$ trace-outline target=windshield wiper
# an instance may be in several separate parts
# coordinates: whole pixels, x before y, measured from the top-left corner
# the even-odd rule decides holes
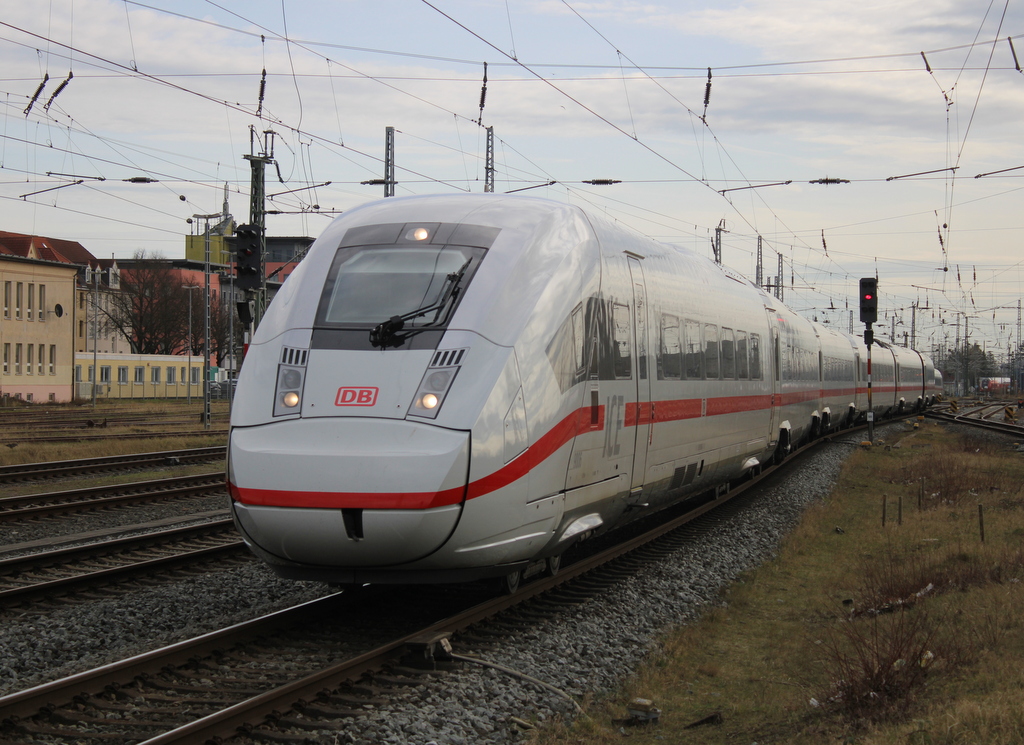
[[[439,322],[442,311],[458,296],[462,280],[472,261],[470,257],[459,270],[448,274],[446,278],[446,286],[438,302],[412,311],[406,314],[394,316],[373,328],[369,334],[369,339],[372,346],[384,349],[390,346],[399,347],[411,336],[425,329],[419,328],[402,335],[398,334],[405,326],[405,322],[434,312],[433,326]]]

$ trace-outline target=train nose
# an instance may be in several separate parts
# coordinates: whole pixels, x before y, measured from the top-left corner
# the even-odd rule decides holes
[[[230,442],[229,488],[235,519],[250,542],[261,550],[286,561],[329,567],[351,567],[397,565],[423,558],[442,546],[454,529],[462,510],[469,465],[469,434],[414,422],[370,419],[323,420],[307,419],[232,430]]]

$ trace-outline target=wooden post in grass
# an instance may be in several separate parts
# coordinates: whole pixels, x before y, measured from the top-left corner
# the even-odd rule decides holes
[[[903,500],[902,495],[899,495],[898,500],[898,526],[902,526],[903,510]]]

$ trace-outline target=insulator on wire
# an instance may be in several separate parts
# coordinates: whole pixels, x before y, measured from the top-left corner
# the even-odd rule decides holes
[[[48,111],[50,107],[56,98],[67,86],[73,77],[73,72],[69,71],[67,78],[60,83],[60,84],[50,97],[44,107],[44,111]]]
[[[48,73],[44,73],[44,77],[32,96],[28,104],[23,113],[27,116],[30,112],[34,104],[41,94],[45,86],[49,79]]]
[[[265,67],[262,71],[261,79],[259,88],[258,105],[256,113],[256,116],[261,116],[265,96],[266,84],[266,70]]]
[[[485,102],[487,90],[487,63],[483,62],[484,70],[479,105],[479,117],[477,121],[478,125],[482,125],[482,116],[485,105]]]
[[[701,118],[706,124],[706,115],[710,100],[710,96],[712,84],[712,70],[709,66],[708,71],[708,77],[705,90],[704,101],[704,110]]]

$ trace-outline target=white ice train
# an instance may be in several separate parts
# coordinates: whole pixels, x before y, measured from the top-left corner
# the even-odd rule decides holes
[[[856,337],[807,321],[746,280],[687,250],[660,244],[565,204],[523,197],[460,195],[386,199],[352,210],[332,223],[284,285],[256,333],[241,370],[230,432],[228,483],[234,520],[252,550],[282,576],[342,583],[463,581],[493,575],[514,582],[524,568],[546,561],[552,571],[570,544],[701,493],[715,495],[800,442],[862,419],[867,410],[867,348]],[[877,415],[929,405],[938,393],[933,362],[911,349],[877,345],[873,350],[873,407]]]

